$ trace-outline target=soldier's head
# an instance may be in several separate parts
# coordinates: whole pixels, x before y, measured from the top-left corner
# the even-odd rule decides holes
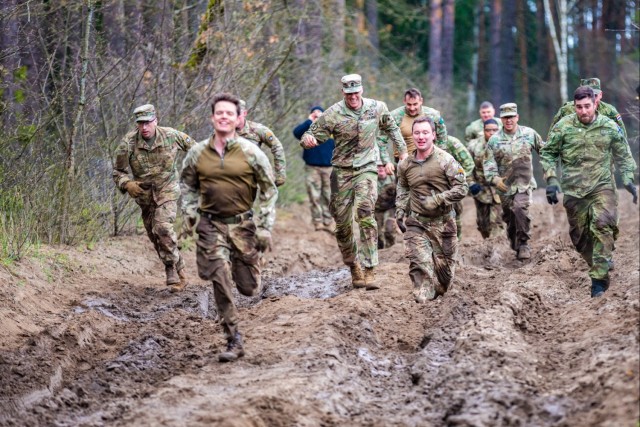
[[[240,108],[240,112],[238,116],[238,120],[237,129],[239,130],[244,128],[246,122],[246,118],[248,114],[248,109],[245,101],[241,99],[239,100]]]
[[[594,92],[592,88],[588,86],[579,86],[574,93],[574,105],[577,116],[580,122],[587,124],[591,123],[595,119],[595,115],[597,106]]]
[[[517,109],[517,104],[513,103],[505,103],[500,106],[500,118],[502,122],[504,131],[509,134],[513,134],[516,130],[519,117]]]
[[[597,105],[600,101],[602,99],[603,93],[601,89],[601,83],[599,78],[594,77],[590,78],[581,79],[580,86],[589,86],[593,91],[595,98],[595,104]]]
[[[491,118],[489,119],[484,121],[483,124],[483,128],[485,140],[488,141],[491,137],[494,134],[499,131],[499,125],[498,123],[495,119]]]
[[[405,91],[403,100],[405,107],[406,112],[410,117],[414,117],[422,113],[423,98],[420,90],[416,88],[411,88]]]
[[[310,113],[309,117],[314,123],[315,121],[315,120],[323,114],[324,110],[321,106],[315,106],[310,109]]]
[[[345,102],[348,108],[355,110],[361,108],[363,102],[362,99],[363,89],[361,76],[358,74],[350,74],[342,77],[341,79],[342,91]]]
[[[146,140],[150,139],[154,137],[157,125],[157,118],[155,109],[153,105],[149,104],[145,104],[136,108],[133,112],[138,130],[141,136]]]
[[[240,114],[240,102],[237,97],[229,93],[219,93],[214,96],[211,106],[212,108],[212,116],[211,118],[215,133],[226,136],[234,134],[238,121],[238,117]]]
[[[429,154],[433,147],[436,135],[435,130],[435,123],[430,117],[423,115],[415,119],[412,126],[412,133],[415,145],[416,145],[417,151],[423,154]]]
[[[495,111],[494,107],[492,103],[488,101],[485,101],[480,104],[479,111],[480,118],[481,118],[483,122],[494,117],[495,115]]]

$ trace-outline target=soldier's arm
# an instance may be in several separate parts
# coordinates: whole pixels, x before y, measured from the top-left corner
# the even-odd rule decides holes
[[[539,155],[540,151],[544,145],[544,142],[541,137],[538,133],[534,131],[534,148],[535,150]]]
[[[304,134],[303,136],[308,134],[314,137],[319,144],[323,143],[332,137],[333,129],[328,118],[332,112],[328,111],[322,115],[314,122],[313,122],[309,128]]]
[[[621,116],[620,114],[615,107],[611,106],[611,113],[609,116],[621,129],[623,133],[624,138],[627,138],[627,132]]]
[[[474,139],[478,137],[475,133],[474,126],[474,122],[470,123],[465,129],[465,136],[464,138],[467,143]]]
[[[488,183],[493,183],[493,178],[499,175],[497,163],[494,158],[493,147],[491,143],[492,137],[487,145],[487,149],[485,151],[485,156],[483,162],[483,172]]]
[[[249,158],[249,162],[254,172],[260,191],[258,203],[258,208],[256,224],[258,228],[262,228],[271,231],[275,223],[276,211],[276,203],[278,195],[277,187],[273,179],[273,173],[267,156],[260,149],[254,149]]]
[[[557,112],[554,116],[551,123],[548,134],[547,139],[548,140],[550,139],[550,135],[552,130],[559,120],[563,118],[566,114],[564,112],[564,104]]]
[[[293,134],[295,138],[299,140],[301,139],[303,134],[307,131],[313,122],[311,119],[307,119],[307,120],[301,123],[293,129]]]
[[[125,184],[132,179],[129,176],[129,142],[125,137],[116,150],[114,164],[112,174],[113,179],[117,187],[121,193],[125,193]]]
[[[380,130],[385,133],[395,146],[400,156],[407,154],[407,149],[406,144],[401,134],[400,129],[388,110],[386,104],[381,103],[381,114],[380,119],[378,125]]]
[[[400,218],[404,217],[407,210],[410,197],[410,192],[406,176],[407,161],[403,161],[398,166],[398,171],[397,175],[398,179],[396,187],[396,217]]]
[[[550,178],[557,179],[556,172],[556,168],[563,137],[562,129],[556,125],[551,130],[547,141],[541,149],[539,153],[540,158],[540,162],[542,166],[545,179],[548,183]]]
[[[443,143],[447,141],[447,131],[444,119],[443,120],[442,116],[438,116],[434,121],[436,133],[436,142],[439,143]]]
[[[286,177],[286,164],[285,151],[282,144],[270,129],[266,127],[261,127],[258,131],[261,141],[265,144],[270,147],[274,160],[274,165],[276,180],[276,182],[280,185],[284,184]]]
[[[447,165],[444,171],[450,184],[451,188],[441,193],[441,195],[445,205],[449,206],[463,199],[468,192],[468,185],[465,178],[465,172],[461,165],[454,159],[452,159]]]
[[[634,177],[637,166],[631,153],[629,145],[622,131],[619,127],[616,132],[612,130],[612,153],[614,161],[620,172],[623,184],[625,185],[630,183],[634,183]]]
[[[382,164],[386,165],[386,164],[391,162],[391,161],[387,148],[386,142],[386,138],[384,138],[380,136],[379,135],[375,143],[377,143],[380,156]]]
[[[451,140],[452,145],[452,149],[451,153],[454,158],[462,167],[466,176],[466,180],[469,186],[475,182],[473,176],[473,172],[475,168],[475,164],[473,158],[470,153],[468,149],[459,141],[454,139],[455,140]]]
[[[189,149],[195,145],[195,141],[187,134],[183,132],[179,131],[176,130],[175,133],[176,137],[176,141],[181,150],[185,152],[189,151]]]
[[[183,162],[183,167],[180,175],[181,205],[181,210],[184,216],[195,219],[197,215],[197,210],[199,203],[199,180],[196,168],[197,160],[204,147],[203,145],[209,143],[207,141],[200,144],[196,145],[194,149],[189,150]]]

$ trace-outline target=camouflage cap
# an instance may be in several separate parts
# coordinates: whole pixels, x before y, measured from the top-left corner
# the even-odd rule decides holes
[[[150,104],[146,104],[136,108],[133,112],[136,122],[144,122],[151,121],[156,119],[156,112],[154,106]]]
[[[517,104],[513,103],[505,103],[507,104],[502,104],[500,107],[500,118],[517,116],[518,114],[517,108]]]
[[[240,111],[247,111],[246,103],[247,102],[241,99],[239,101],[240,107]]]
[[[600,79],[593,77],[595,78],[589,78],[581,79],[580,86],[587,86],[591,87],[591,88],[596,95],[600,93],[601,93],[601,86]]]
[[[342,89],[344,93],[354,93],[358,92],[362,90],[362,77],[358,74],[351,74],[349,75],[345,75],[341,80],[342,85]]]

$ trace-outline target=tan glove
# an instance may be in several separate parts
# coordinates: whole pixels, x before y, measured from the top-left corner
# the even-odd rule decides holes
[[[438,194],[436,194],[434,190],[431,191],[432,195],[433,196],[427,196],[422,198],[421,201],[423,207],[428,211],[432,211],[437,209],[442,203],[443,202],[442,195]]]
[[[256,247],[260,252],[266,252],[272,248],[272,240],[270,231],[263,229],[258,229],[256,236],[257,240]]]
[[[282,186],[285,182],[286,178],[282,177],[277,177],[275,181],[276,186],[278,187]]]
[[[143,194],[145,192],[144,191],[136,181],[128,181],[125,185],[125,189],[132,198],[136,198]]]
[[[497,189],[503,192],[507,192],[508,191],[508,187],[507,186],[504,182],[503,178],[499,176],[495,176],[492,181],[494,185],[495,185]]]

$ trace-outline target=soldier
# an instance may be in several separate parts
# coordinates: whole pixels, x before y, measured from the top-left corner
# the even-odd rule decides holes
[[[270,148],[273,156],[275,175],[275,185],[280,186],[286,182],[286,165],[285,152],[282,144],[269,128],[259,123],[246,120],[248,112],[245,101],[240,100],[241,108],[241,113],[238,119],[237,135],[238,135],[252,142],[260,147],[264,144]]]
[[[548,185],[546,191],[549,204],[558,204],[557,193],[562,189],[565,194],[563,202],[569,224],[569,233],[573,244],[589,266],[589,275],[591,279],[591,297],[599,297],[608,289],[610,281],[609,273],[615,241],[618,234],[617,196],[611,162],[615,162],[620,171],[625,189],[633,195],[633,202],[637,204],[637,190],[634,184],[634,173],[637,167],[621,128],[614,122],[597,111],[595,94],[590,86],[581,86],[574,93],[575,114],[563,117],[552,129],[549,140],[539,154]],[[556,167],[559,161],[561,168],[560,181],[556,175]]]
[[[400,161],[407,157],[406,147],[399,130],[384,102],[362,97],[363,89],[361,76],[357,74],[345,75],[341,80],[344,99],[332,106],[312,124],[310,128],[303,136],[301,142],[305,149],[312,148],[333,136],[335,140],[335,148],[332,160],[334,169],[331,176],[331,211],[336,224],[336,238],[343,257],[343,262],[350,267],[353,287],[365,287],[370,290],[380,288],[375,279],[374,267],[378,265],[378,254],[377,250],[378,230],[374,215],[374,209],[377,198],[377,168],[376,163],[379,153],[376,139],[379,131],[385,132],[397,147]],[[358,223],[362,245],[360,255],[353,231],[353,223],[354,213]],[[360,262],[365,266],[364,275],[361,267]]]
[[[440,111],[423,105],[423,98],[420,91],[416,88],[410,88],[405,92],[403,100],[404,106],[395,109],[391,111],[391,115],[400,129],[400,131],[407,147],[408,153],[414,152],[415,148],[412,132],[412,126],[413,122],[418,116],[425,115],[429,117],[434,121],[436,128],[436,143],[444,146],[447,142],[447,131],[445,123],[441,116]],[[381,152],[383,156],[383,161],[386,165],[388,173],[392,173],[394,169],[388,158],[385,147],[386,147],[387,139],[384,135],[380,135],[378,143],[384,148]],[[395,163],[398,163],[398,151],[395,147],[394,152]]]
[[[532,157],[533,150],[539,153],[543,143],[539,134],[530,128],[518,125],[519,116],[516,103],[508,103],[500,106],[500,117],[503,125],[502,129],[490,138],[487,144],[486,156],[483,165],[483,171],[487,182],[496,187],[502,203],[503,219],[507,226],[507,232],[512,248],[516,253],[519,260],[529,259],[531,255],[531,250],[527,243],[530,238],[530,223],[531,219],[528,211],[531,201],[531,194],[537,185],[533,176]]]
[[[166,283],[172,293],[183,290],[186,285],[185,264],[178,248],[177,237],[173,227],[177,212],[177,203],[180,193],[176,158],[178,150],[187,151],[193,146],[194,142],[188,135],[172,128],[159,126],[154,105],[146,104],[135,109],[133,113],[135,118],[137,129],[128,133],[117,148],[113,174],[114,183],[122,193],[127,192],[141,208],[141,214],[146,232],[160,258],[165,265]],[[128,175],[131,168],[133,179]]]
[[[495,110],[492,102],[485,101],[480,104],[479,111],[480,118],[472,122],[466,127],[465,132],[465,140],[468,145],[471,140],[480,138],[483,136],[484,130],[483,129],[485,121],[491,119],[495,120],[498,125],[501,129],[501,124],[499,119],[495,117]]]
[[[310,203],[312,221],[316,231],[324,230],[333,233],[332,218],[329,207],[331,194],[330,185],[330,176],[332,171],[331,160],[335,145],[334,141],[331,137],[323,144],[308,150],[303,150],[303,160],[305,163],[305,181]],[[302,136],[324,111],[321,106],[315,106],[311,108],[310,114],[307,120],[299,124],[293,131],[295,138],[301,140]]]
[[[397,231],[396,232],[395,211],[396,187],[395,175],[393,173],[389,174],[384,164],[379,160],[377,165],[378,179],[377,191],[378,195],[375,206],[375,220],[379,227],[378,240],[378,249],[389,248],[395,244]]]
[[[495,119],[491,118],[484,122],[484,131],[481,137],[469,141],[468,149],[474,160],[475,166],[473,172],[475,181],[479,187],[474,188],[470,187],[470,191],[473,195],[476,208],[476,220],[478,229],[484,239],[490,238],[502,233],[503,227],[500,218],[500,199],[494,187],[491,187],[485,178],[483,168],[483,163],[487,147],[487,142],[493,135],[499,131],[499,127],[498,123]]]
[[[396,205],[396,216],[398,226],[403,233],[407,257],[410,263],[410,275],[414,288],[413,294],[416,302],[423,303],[445,293],[454,277],[457,248],[457,236],[453,205],[464,198],[468,190],[463,169],[453,157],[434,145],[435,133],[435,125],[430,117],[419,117],[413,123],[413,135],[417,150],[407,160],[399,164]]]
[[[595,95],[597,110],[598,114],[612,119],[622,129],[624,137],[627,137],[626,129],[621,117],[621,116],[614,106],[606,103],[602,101],[603,93],[601,89],[601,84],[599,78],[587,78],[585,79],[581,79],[580,85],[591,87]],[[559,120],[568,115],[575,113],[574,101],[567,101],[558,111],[554,117],[551,125],[547,139],[549,139],[551,130]]]
[[[251,296],[259,294],[261,290],[261,257],[271,246],[271,232],[275,219],[275,208],[278,192],[268,158],[256,145],[236,134],[236,124],[241,113],[239,100],[231,94],[224,93],[215,95],[212,104],[212,118],[214,133],[211,137],[198,143],[187,155],[181,176],[182,208],[188,228],[195,226],[197,212],[201,215],[197,227],[197,262],[199,278],[212,281],[216,304],[227,342],[226,350],[218,355],[219,362],[233,361],[244,355],[242,338],[238,328],[238,314],[233,298],[232,289],[234,281],[240,294]],[[255,217],[252,210],[259,188],[258,211]]]

